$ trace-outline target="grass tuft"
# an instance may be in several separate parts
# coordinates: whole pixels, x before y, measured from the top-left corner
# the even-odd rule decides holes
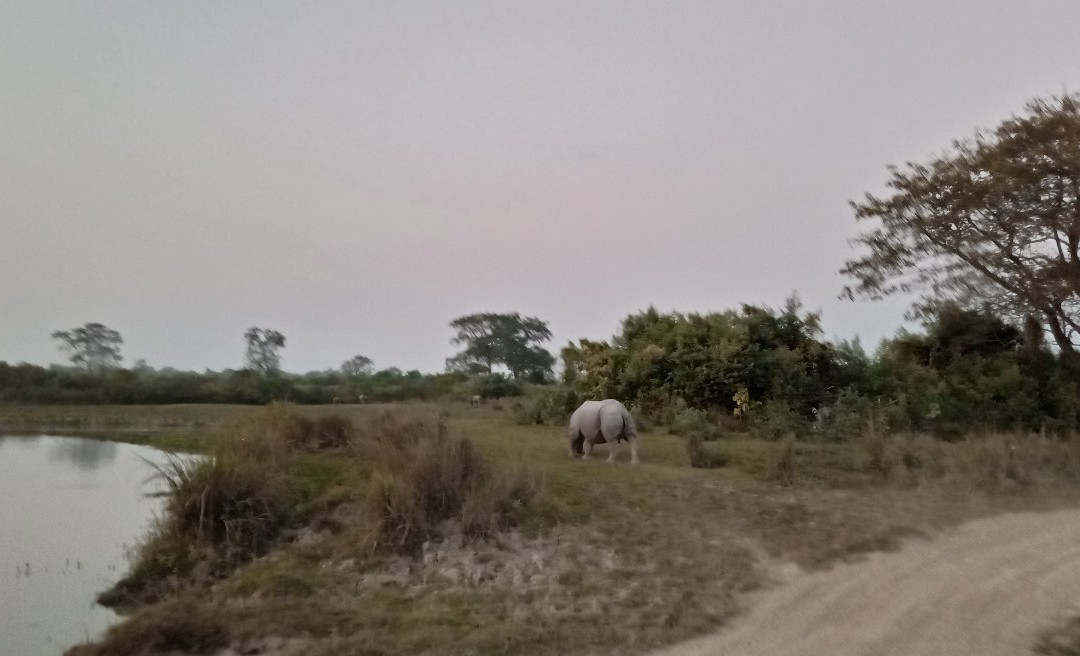
[[[519,523],[524,509],[536,496],[540,486],[536,480],[521,470],[494,471],[468,439],[450,436],[443,421],[434,422],[413,417],[377,416],[358,444],[358,457],[367,460],[372,468],[365,498],[365,511],[373,523],[372,548],[383,552],[415,554],[425,542],[440,535],[440,525],[451,520],[458,521],[466,537],[475,538],[491,537],[500,529]]]
[[[723,467],[728,465],[730,459],[723,454],[710,451],[705,448],[703,439],[701,434],[695,432],[687,436],[686,441],[686,448],[690,466],[694,468],[709,469],[714,469]]]
[[[796,439],[794,435],[790,435],[777,447],[772,463],[771,470],[773,480],[783,486],[790,486],[794,484],[796,476],[796,453],[795,449]]]

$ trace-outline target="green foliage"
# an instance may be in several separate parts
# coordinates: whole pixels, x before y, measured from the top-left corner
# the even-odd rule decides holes
[[[751,430],[756,436],[769,440],[779,440],[789,435],[803,433],[807,428],[807,422],[794,410],[789,402],[783,399],[769,399],[763,403],[761,411],[756,417]]]
[[[584,341],[563,349],[564,381],[586,398],[622,398],[648,409],[681,398],[692,408],[703,409],[717,408],[729,414],[736,408],[734,396],[743,390],[756,400],[779,396],[795,400],[800,411],[809,414],[810,408],[825,398],[833,358],[830,346],[819,340],[818,316],[801,313],[797,299],[792,298],[781,312],[744,304],[742,311],[704,314],[660,313],[653,308],[624,319],[621,332],[610,343]]]
[[[477,394],[486,399],[498,399],[515,396],[520,396],[523,391],[521,384],[518,380],[509,378],[500,373],[494,373],[478,376],[474,382],[474,388]]]
[[[1042,329],[1032,318],[1022,331],[987,310],[975,311],[941,303],[925,319],[924,334],[905,333],[885,342],[872,358],[857,341],[834,345],[820,339],[817,316],[801,314],[798,302],[792,298],[781,312],[744,305],[740,313],[662,314],[653,309],[624,319],[622,330],[610,343],[585,341],[564,348],[564,382],[584,398],[621,398],[654,423],[670,425],[676,433],[708,415],[731,416],[764,439],[776,440],[790,433],[832,440],[850,440],[866,432],[872,423],[876,430],[918,430],[957,440],[968,432],[991,429],[1069,431],[1080,423],[1077,381],[1061,359],[1041,344]]]
[[[577,393],[569,388],[561,386],[545,388],[526,399],[515,413],[515,422],[523,425],[534,424],[565,425],[569,417],[580,404],[581,400]]]
[[[718,439],[721,434],[720,428],[705,411],[687,407],[683,403],[681,408],[675,412],[668,431],[675,435],[694,436],[703,441],[712,441]]]
[[[262,405],[275,401],[287,401],[304,404],[329,404],[336,398],[355,403],[362,394],[370,402],[446,399],[463,400],[472,394],[466,375],[458,373],[422,374],[416,371],[405,372],[395,369],[379,371],[369,376],[349,377],[339,371],[323,371],[300,374],[279,373],[273,376],[264,376],[252,370],[207,371],[200,373],[170,369],[157,370],[144,366],[134,369],[112,369],[99,376],[81,369],[57,367],[45,368],[27,364],[11,365],[0,361],[0,402],[95,404],[155,404],[232,403]]]
[[[854,387],[850,386],[840,390],[832,404],[815,409],[815,420],[811,430],[824,438],[836,441],[845,441],[854,439],[863,434],[874,410],[874,403]]]
[[[551,333],[546,322],[534,317],[523,317],[519,314],[478,313],[459,317],[449,324],[457,332],[450,342],[465,349],[447,361],[447,370],[473,374],[484,373],[491,374],[496,365],[505,366],[515,379],[524,379],[541,384],[550,377],[555,358],[539,344],[551,340]]]

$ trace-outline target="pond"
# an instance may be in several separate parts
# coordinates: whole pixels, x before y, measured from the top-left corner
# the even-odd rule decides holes
[[[162,463],[165,454],[154,448],[92,439],[41,435],[37,436],[0,436],[0,643],[0,654],[27,656],[55,656],[73,645],[96,638],[119,617],[112,611],[96,604],[96,596],[123,576],[129,566],[128,551],[144,535],[163,500],[145,495],[157,489],[153,468],[146,461]]]

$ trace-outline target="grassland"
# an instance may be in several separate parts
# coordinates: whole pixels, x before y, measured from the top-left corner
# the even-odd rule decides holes
[[[1004,510],[1052,507],[1075,503],[1080,457],[1074,446],[1027,441],[1018,449],[1012,438],[996,437],[969,444],[944,445],[920,439],[870,440],[841,444],[795,444],[786,456],[781,444],[734,436],[704,446],[727,463],[722,469],[691,469],[682,439],[660,432],[644,434],[641,466],[604,463],[603,446],[594,461],[568,460],[558,427],[514,425],[505,411],[456,405],[395,405],[391,410],[421,415],[446,414],[451,433],[468,437],[483,456],[500,468],[529,470],[542,481],[540,494],[518,526],[487,540],[472,541],[451,527],[411,556],[373,553],[354,529],[359,510],[352,493],[361,484],[342,462],[343,452],[302,454],[288,464],[290,482],[303,488],[310,520],[303,528],[284,534],[268,552],[219,576],[205,576],[196,584],[178,582],[174,593],[134,611],[97,652],[90,646],[76,653],[143,654],[177,647],[181,653],[206,653],[227,644],[240,653],[313,654],[634,654],[715,629],[741,611],[745,593],[766,584],[785,568],[817,569],[868,551],[895,548],[900,542],[973,517]],[[217,437],[263,410],[244,406],[165,406],[161,407],[0,407],[0,429],[12,432],[79,433],[210,452]],[[388,408],[378,406],[321,406],[296,409],[311,418],[339,414],[361,423]],[[776,482],[779,471],[794,473],[791,481]]]

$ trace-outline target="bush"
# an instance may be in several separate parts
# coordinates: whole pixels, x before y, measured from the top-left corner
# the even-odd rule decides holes
[[[796,413],[789,403],[784,401],[770,400],[764,403],[754,423],[752,430],[758,437],[769,440],[779,440],[788,435],[804,433],[808,426],[807,422]]]
[[[705,441],[712,441],[718,439],[721,434],[719,427],[712,421],[705,411],[684,407],[675,414],[668,430],[675,435],[696,436]]]
[[[857,438],[865,431],[870,415],[873,411],[873,402],[851,387],[841,390],[833,404],[820,407],[814,410],[815,420],[812,430],[824,438],[837,441],[845,441]]]
[[[580,400],[577,394],[570,388],[561,386],[543,390],[527,400],[515,409],[515,421],[521,425],[537,424],[562,425],[566,423],[573,412],[580,404]]]
[[[503,374],[499,373],[493,373],[480,376],[475,380],[475,392],[485,399],[499,399],[507,397],[521,396],[523,390],[519,381],[509,378]]]

